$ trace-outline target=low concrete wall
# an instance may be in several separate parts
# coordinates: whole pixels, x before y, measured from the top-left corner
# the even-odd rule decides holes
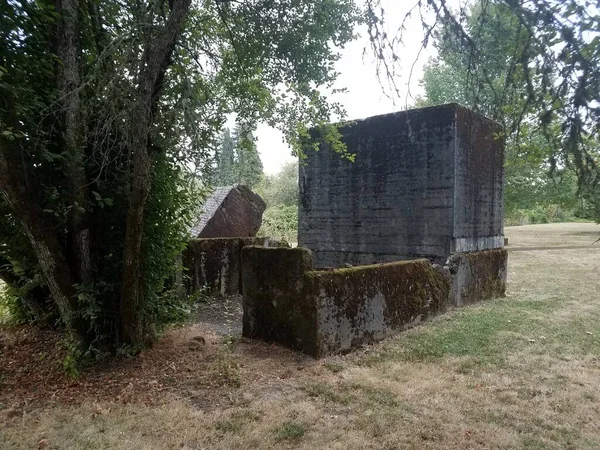
[[[183,254],[183,266],[187,271],[186,289],[189,294],[205,288],[207,293],[226,295],[241,293],[241,251],[244,246],[251,245],[266,247],[288,247],[287,243],[273,240],[267,237],[260,238],[210,238],[192,239]]]
[[[448,260],[445,267],[449,272],[452,282],[450,296],[450,302],[457,307],[497,297],[503,297],[505,294],[507,274],[507,251],[503,249],[454,254]]]
[[[396,332],[419,323],[449,308],[474,301],[480,295],[481,299],[504,294],[506,270],[506,251],[496,250],[455,256],[455,266],[442,268],[431,264],[430,260],[422,259],[325,271],[313,270],[311,251],[304,248],[278,249],[250,246],[242,249],[242,268],[244,308],[243,336],[278,342],[316,357],[347,351],[351,348],[382,339]]]

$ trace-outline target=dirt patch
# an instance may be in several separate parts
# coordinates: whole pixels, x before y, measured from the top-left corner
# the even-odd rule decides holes
[[[242,296],[238,294],[234,295],[211,297],[202,302],[192,316],[192,321],[207,327],[216,333],[224,335],[229,334],[241,336],[242,332],[243,304]]]

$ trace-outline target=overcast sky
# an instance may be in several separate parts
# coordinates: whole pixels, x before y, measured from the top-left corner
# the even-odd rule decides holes
[[[411,67],[415,61],[410,87],[410,92],[414,98],[423,91],[418,84],[423,72],[423,65],[434,52],[433,48],[429,48],[422,52],[418,60],[417,59],[423,36],[418,14],[413,14],[412,18],[407,24],[404,46],[398,53],[401,58],[401,69],[396,83],[401,93],[400,98],[391,99],[387,97],[378,81],[373,57],[369,55],[363,59],[363,49],[369,44],[366,29],[358,30],[361,36],[342,50],[342,58],[338,61],[336,69],[340,74],[336,88],[346,87],[349,92],[332,97],[346,108],[348,119],[358,119],[400,110],[406,105],[406,98]],[[264,125],[259,125],[256,133],[258,150],[261,156],[265,172],[271,174],[277,173],[285,162],[294,160],[287,145],[283,142],[282,135],[276,130]],[[409,8],[406,3],[412,5],[413,1],[384,0],[389,30],[395,32]],[[408,97],[408,105],[412,104],[414,100]]]

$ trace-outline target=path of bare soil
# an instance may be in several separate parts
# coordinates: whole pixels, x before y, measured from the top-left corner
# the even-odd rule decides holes
[[[60,448],[77,449],[149,449],[178,448],[197,449],[279,448],[400,449],[524,448],[529,449],[600,448],[600,327],[600,255],[593,243],[600,235],[600,228],[592,224],[554,224],[506,228],[511,247],[522,250],[510,253],[508,297],[451,312],[417,328],[351,354],[317,361],[274,345],[242,339],[239,334],[241,315],[239,297],[203,305],[196,316],[200,321],[171,329],[154,348],[133,359],[117,359],[83,371],[75,380],[64,374],[60,335],[29,327],[0,330],[0,449]]]

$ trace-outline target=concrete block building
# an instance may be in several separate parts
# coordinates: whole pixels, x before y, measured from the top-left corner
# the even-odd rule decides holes
[[[440,106],[404,111],[351,122],[340,129],[343,141],[355,156],[354,162],[344,159],[324,145],[317,151],[309,151],[299,171],[299,244],[312,250],[314,267],[320,268],[379,263],[424,257],[441,264],[452,254],[503,247],[503,175],[504,143],[500,125],[456,104]],[[312,138],[319,140],[318,132]]]

